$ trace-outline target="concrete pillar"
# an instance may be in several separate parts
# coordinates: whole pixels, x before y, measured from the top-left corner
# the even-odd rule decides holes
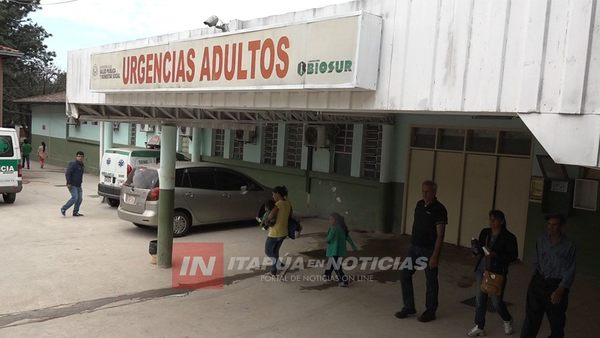
[[[203,138],[202,128],[194,127],[192,133],[191,154],[191,158],[193,162],[196,162],[200,161],[202,153],[202,136]]]
[[[361,175],[363,151],[364,141],[363,143],[364,135],[364,124],[355,124],[353,127],[353,139],[351,161],[351,177],[360,177]]]
[[[103,166],[102,165],[103,156],[104,150],[104,125],[103,123],[99,123],[99,145],[98,149],[99,153],[99,167]],[[68,124],[66,127],[68,132],[70,126]]]
[[[174,198],[175,176],[176,146],[177,128],[171,125],[163,125],[161,139],[159,181],[159,214],[157,252],[157,263],[159,268],[170,268],[172,263],[173,233],[173,218]]]
[[[282,122],[278,123],[278,131],[277,152],[276,165],[281,167],[285,165],[286,137],[286,123]]]
[[[224,132],[224,153],[223,158],[228,159],[232,158],[233,142],[233,134],[231,129],[225,129]]]
[[[102,122],[103,128],[103,147],[102,152],[106,151],[105,150],[113,147],[113,122]]]

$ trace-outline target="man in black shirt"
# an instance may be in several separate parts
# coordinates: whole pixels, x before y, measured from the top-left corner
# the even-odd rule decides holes
[[[417,319],[422,322],[428,322],[434,320],[438,304],[438,293],[439,289],[438,280],[438,266],[440,253],[444,237],[445,227],[447,223],[447,212],[445,207],[436,198],[437,185],[432,181],[425,181],[422,185],[422,189],[423,199],[417,203],[414,213],[414,219],[411,244],[406,259],[411,259],[413,267],[401,270],[401,282],[404,305],[403,309],[394,315],[398,318],[405,318],[416,313],[412,277],[415,271],[415,263],[418,257],[426,257],[429,265],[425,268],[426,280],[426,311]]]

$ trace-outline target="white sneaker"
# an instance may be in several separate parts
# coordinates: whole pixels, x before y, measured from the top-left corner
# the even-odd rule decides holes
[[[503,325],[504,327],[504,331],[506,335],[512,335],[514,331],[513,328],[512,324],[512,320],[510,321],[504,321]]]
[[[477,325],[471,329],[470,332],[467,333],[467,336],[472,337],[485,336],[485,332],[482,328],[481,330]]]

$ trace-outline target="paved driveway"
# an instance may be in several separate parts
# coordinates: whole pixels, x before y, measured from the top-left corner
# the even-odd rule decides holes
[[[221,289],[201,289],[193,291],[171,288],[171,271],[149,264],[148,241],[156,237],[155,230],[138,228],[117,218],[116,209],[102,203],[96,192],[97,176],[85,175],[83,217],[60,216],[59,207],[69,198],[61,168],[25,171],[25,184],[14,205],[0,204],[2,255],[0,259],[0,337],[76,337],[87,336],[124,337],[463,337],[472,326],[473,308],[468,304],[473,295],[471,258],[465,250],[450,246],[445,248],[440,275],[441,293],[438,320],[427,324],[418,323],[415,319],[397,320],[392,314],[401,308],[400,288],[396,271],[355,273],[373,280],[355,282],[347,289],[313,280],[321,274],[321,268],[291,269],[282,282],[265,279],[261,271],[226,270],[225,286]],[[263,257],[264,233],[253,223],[213,226],[197,229],[188,236],[175,241],[185,243],[223,242],[226,263],[231,257]],[[597,279],[578,276],[570,303],[567,331],[569,337],[595,337],[600,330],[596,305],[600,300],[596,291]],[[301,239],[285,241],[281,253],[295,258],[318,259],[323,257],[324,237],[327,226],[322,219],[304,220],[305,234]],[[352,232],[360,247],[359,256],[402,256],[408,244],[407,237]],[[525,291],[530,273],[529,266],[521,265],[512,268],[506,297],[518,330],[523,320]],[[503,337],[501,319],[491,312],[488,316],[488,337]],[[416,273],[415,280],[417,303],[421,311],[424,301],[424,279],[422,273]]]

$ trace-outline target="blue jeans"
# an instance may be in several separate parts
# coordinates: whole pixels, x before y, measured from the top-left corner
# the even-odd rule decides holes
[[[487,304],[488,298],[491,298],[494,307],[504,322],[505,321],[510,321],[513,319],[507,309],[505,302],[503,301],[504,289],[506,285],[506,278],[502,289],[502,294],[499,296],[491,296],[481,291],[480,287],[483,277],[483,272],[477,271],[476,274],[476,285],[477,290],[476,299],[475,324],[481,329],[483,329],[485,325],[485,318],[487,310]]]
[[[436,313],[435,312],[438,306],[438,295],[439,291],[438,274],[438,268],[431,268],[428,264],[424,271],[426,278],[426,310]],[[407,268],[402,270],[401,271],[401,281],[404,309],[411,311],[416,311],[412,278],[415,272],[415,268]],[[433,249],[414,246],[410,246],[406,259],[411,259],[413,264],[414,264],[419,257],[426,257],[430,259],[433,253]]]
[[[78,187],[72,186],[69,188],[70,194],[71,192],[71,197],[61,209],[66,210],[67,210],[72,206],[74,205],[73,213],[76,214],[79,212],[79,209],[82,202],[82,187]]]
[[[279,238],[267,237],[265,245],[265,254],[270,257],[273,263],[270,270],[272,274],[277,274],[279,262],[279,251],[285,238],[286,237]]]

